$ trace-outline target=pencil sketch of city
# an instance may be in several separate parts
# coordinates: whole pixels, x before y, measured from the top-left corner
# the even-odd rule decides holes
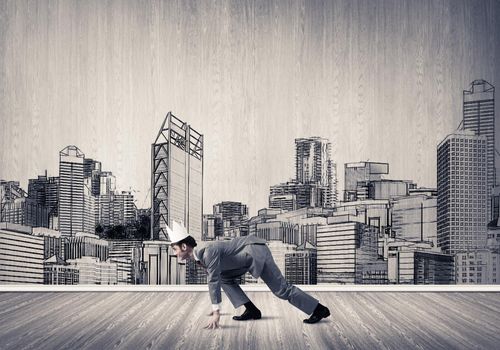
[[[500,155],[496,136],[495,87],[500,82],[498,1],[361,2],[341,1],[323,3],[267,1],[231,2],[200,2],[0,1],[0,111],[2,145],[0,165],[0,284],[99,285],[128,284],[207,284],[206,272],[192,262],[178,262],[172,250],[166,227],[181,221],[197,241],[215,241],[250,235],[266,239],[279,268],[290,284],[500,284],[500,190],[496,168]],[[241,276],[241,284],[262,283],[248,274]]]

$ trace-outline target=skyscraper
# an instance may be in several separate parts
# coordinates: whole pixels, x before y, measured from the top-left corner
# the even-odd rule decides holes
[[[487,238],[487,204],[488,200],[487,193],[487,139],[485,135],[479,136],[470,131],[461,131],[447,136],[438,146],[437,153],[437,184],[438,188],[437,207],[437,244],[448,254],[453,254],[464,251],[485,247]]]
[[[84,182],[83,165],[85,156],[81,150],[75,146],[68,146],[60,151],[59,174],[59,229],[62,235],[68,237],[73,237],[76,233],[84,231]]]
[[[322,196],[322,207],[333,207],[337,200],[336,183],[337,185],[336,165],[331,159],[331,144],[328,139],[317,137],[311,137],[307,138],[301,138],[295,139],[296,157],[296,179],[299,183],[306,184],[316,184],[321,188]]]
[[[152,199],[152,239],[161,240],[170,240],[165,227],[171,225],[172,221],[183,222],[189,233],[197,240],[201,240],[202,229],[203,159],[203,136],[195,130],[169,112],[166,117],[152,146],[152,175],[151,179]]]
[[[166,230],[167,226],[171,226],[173,221],[182,222],[189,232],[196,240],[201,241],[203,213],[202,209],[203,201],[203,136],[195,130],[169,112],[166,117],[151,148],[152,165],[151,178],[151,197],[152,201],[151,232],[151,239],[157,241],[152,243],[145,251],[145,259],[149,259],[147,275],[144,280],[148,283],[175,284],[199,280],[198,276],[191,276],[192,269],[186,274],[185,266],[178,264],[175,256],[167,244],[170,239]],[[155,262],[158,255],[161,261]],[[156,253],[156,257],[151,256]]]
[[[495,88],[485,80],[475,80],[470,85],[469,89],[463,91],[463,129],[472,131],[477,135],[484,135],[486,139],[487,178],[487,191],[488,198],[487,209],[488,221],[492,219],[490,198],[491,192],[496,183],[495,150],[495,113],[494,109],[495,101],[494,96]]]

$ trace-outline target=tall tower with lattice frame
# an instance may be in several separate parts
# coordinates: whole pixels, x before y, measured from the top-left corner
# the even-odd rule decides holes
[[[166,227],[171,225],[173,221],[182,222],[190,234],[199,242],[202,236],[203,207],[203,135],[169,112],[165,118],[151,149],[151,206],[152,210],[151,231],[151,240],[170,242]],[[178,265],[169,257],[168,283],[183,283],[183,274]]]

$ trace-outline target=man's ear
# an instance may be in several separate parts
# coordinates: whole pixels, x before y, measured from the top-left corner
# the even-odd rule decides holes
[[[184,243],[183,242],[181,249],[183,251],[185,251],[187,249],[187,245]]]

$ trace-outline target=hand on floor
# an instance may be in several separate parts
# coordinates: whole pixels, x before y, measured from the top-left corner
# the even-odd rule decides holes
[[[217,310],[211,312],[211,318],[209,322],[204,328],[207,329],[214,329],[221,328],[220,323],[219,325],[220,316],[220,312]]]

